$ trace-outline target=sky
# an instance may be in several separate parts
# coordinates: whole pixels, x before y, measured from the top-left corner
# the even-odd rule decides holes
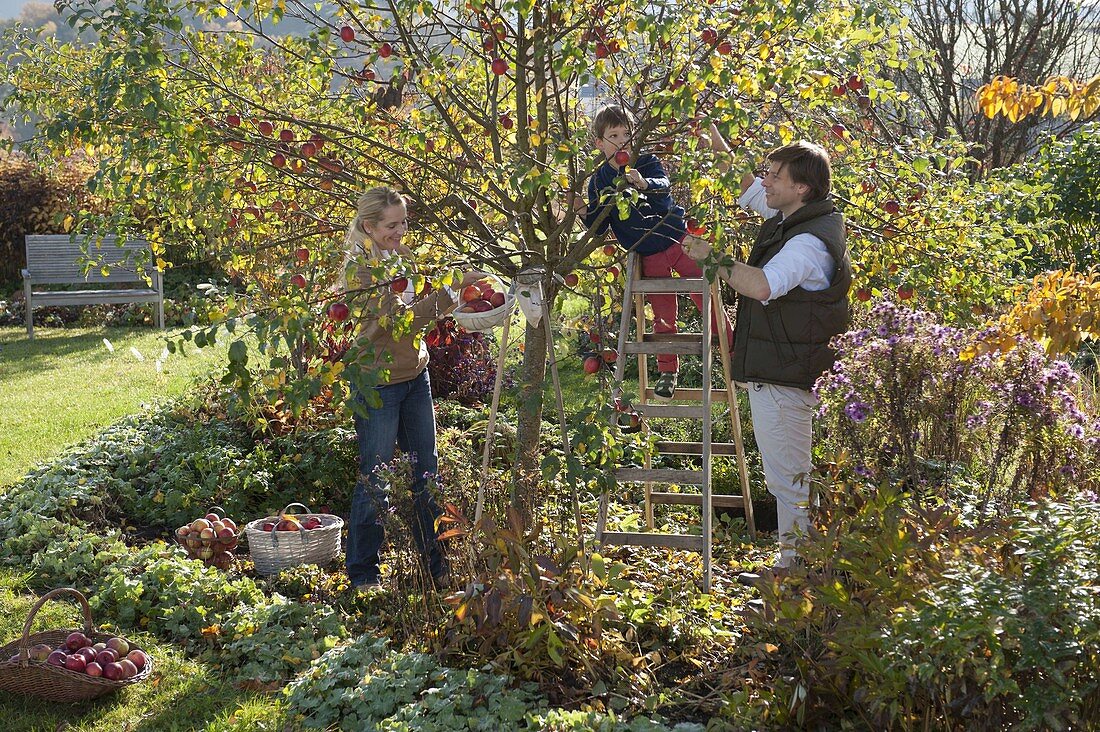
[[[0,0],[0,20],[8,20],[17,17],[26,0]]]

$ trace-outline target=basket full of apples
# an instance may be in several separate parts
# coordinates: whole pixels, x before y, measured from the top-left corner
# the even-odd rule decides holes
[[[140,682],[149,676],[153,667],[152,657],[133,643],[123,638],[94,631],[90,607],[83,594],[72,588],[58,588],[44,595],[29,612],[21,638],[0,648],[0,679],[0,689],[15,694],[27,694],[57,702],[74,702],[92,699]],[[82,607],[84,622],[83,630],[51,630],[34,633],[30,632],[35,615],[46,602],[62,594],[70,594],[76,597]]]
[[[504,283],[495,275],[487,274],[484,279],[464,288],[460,294],[462,305],[451,314],[456,322],[466,330],[472,332],[487,332],[503,325],[514,309],[517,297],[511,292],[506,291]]]
[[[267,517],[250,522],[244,527],[249,549],[257,572],[261,574],[273,574],[289,567],[305,564],[327,565],[340,554],[340,537],[344,522],[336,515],[320,513],[310,513],[307,506],[297,503],[288,504],[277,516]],[[305,509],[305,513],[291,513],[293,507]]]
[[[241,532],[234,521],[225,516],[225,511],[221,507],[215,506],[210,508],[205,516],[176,529],[175,536],[177,541],[187,552],[189,556],[221,569],[228,569],[234,562],[233,552],[237,547]]]

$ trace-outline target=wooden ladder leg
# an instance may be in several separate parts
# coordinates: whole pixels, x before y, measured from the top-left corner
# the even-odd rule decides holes
[[[703,592],[710,593],[712,574],[712,520],[713,516],[712,497],[712,460],[711,449],[713,416],[711,406],[711,392],[712,380],[711,376],[712,358],[711,331],[711,296],[712,288],[703,288],[701,313],[702,329],[702,403],[704,414],[702,422],[702,495],[701,502],[703,545]]]
[[[483,513],[491,447],[497,419],[502,386],[504,365],[512,316],[505,320],[501,337],[499,353],[496,366],[497,370],[495,378],[491,406],[482,457],[481,480],[479,485],[474,520],[475,526],[480,520]]]
[[[720,354],[730,413],[730,417],[743,501],[743,507],[750,538],[756,540],[756,532],[753,507],[742,433],[737,388],[733,381],[730,360],[730,346],[725,328],[727,320],[725,310],[721,304],[719,285],[716,281],[711,288],[719,330],[719,338]]]
[[[645,296],[639,293],[634,295],[634,311],[636,334],[636,342],[640,343],[644,341],[648,326],[645,314]],[[648,355],[639,353],[638,358],[639,388],[639,403],[644,404],[648,403],[648,398],[646,394],[648,387]],[[648,530],[652,531],[655,527],[652,497],[653,482],[648,481],[643,484],[644,498],[644,511]],[[647,451],[644,458],[643,465],[645,469],[652,469],[652,455]],[[640,264],[635,273],[637,278],[641,279]],[[648,435],[649,429],[648,422],[643,427]],[[639,255],[633,255],[636,259]]]
[[[622,310],[620,320],[620,328],[617,341],[618,356],[615,367],[614,376],[615,383],[613,388],[615,397],[622,394],[622,383],[625,377],[625,348],[630,322],[630,306],[632,294],[632,284],[637,268],[637,255],[629,252],[627,262],[627,267]]]

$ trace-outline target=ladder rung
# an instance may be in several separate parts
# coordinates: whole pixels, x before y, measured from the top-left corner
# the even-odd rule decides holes
[[[675,493],[650,491],[650,502],[657,504],[702,506],[702,495],[693,493]],[[711,507],[742,507],[744,502],[742,496],[711,494]]]
[[[702,442],[683,442],[657,441],[655,450],[664,455],[702,455]],[[712,443],[710,446],[712,455],[727,456],[733,456],[737,455],[735,443]]]
[[[694,401],[701,402],[703,395],[702,389],[694,388],[682,388],[678,387],[675,391],[674,396],[674,400],[681,401]],[[727,392],[723,389],[711,389],[711,395],[712,403],[719,402],[725,404],[728,400]],[[647,389],[646,392],[647,399],[655,399],[654,389]]]
[[[648,342],[660,342],[664,343],[683,342],[688,342],[698,344],[702,342],[702,333],[687,333],[679,332],[677,333],[645,333],[643,337],[643,341]]]
[[[708,416],[701,405],[648,404],[635,403],[634,408],[644,416],[656,418],[678,418],[703,419]]]
[[[624,347],[625,354],[672,354],[701,356],[703,348],[701,342],[645,342],[627,341]]]
[[[703,482],[702,472],[698,470],[691,470],[644,468],[621,468],[614,471],[615,479],[621,482],[656,482],[673,484],[701,486]]]
[[[694,535],[630,532],[605,532],[602,538],[603,544],[677,548],[701,552],[704,547],[703,537]]]
[[[661,278],[647,279],[643,278],[630,283],[631,291],[635,293],[682,293],[701,294],[709,285],[705,279],[699,278]]]

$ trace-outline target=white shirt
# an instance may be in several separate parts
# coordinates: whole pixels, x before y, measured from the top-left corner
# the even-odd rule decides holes
[[[820,291],[828,288],[835,270],[835,263],[821,238],[809,233],[801,233],[788,240],[778,253],[764,265],[763,271],[769,285],[772,299],[779,298],[798,286],[808,291]],[[778,211],[767,206],[766,195],[761,178],[756,178],[737,202],[744,208],[755,211],[767,219],[777,215]],[[771,300],[764,300],[762,304],[766,304]]]

